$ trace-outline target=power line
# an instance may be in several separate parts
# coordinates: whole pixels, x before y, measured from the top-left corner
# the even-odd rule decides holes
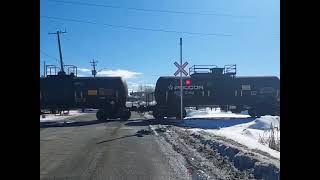
[[[75,1],[68,1],[54,0],[50,0],[48,1],[54,2],[66,4],[78,5],[89,6],[100,7],[118,9],[123,9],[136,11],[153,12],[163,13],[178,14],[193,15],[212,16],[225,16],[229,17],[246,18],[251,18],[255,16],[240,16],[228,14],[216,13],[195,12],[179,11],[168,10],[150,9],[138,8],[128,7],[124,7],[111,5],[97,4],[91,3],[87,3]]]
[[[101,23],[94,22],[90,21],[86,21],[77,19],[64,18],[56,17],[44,16],[40,16],[43,18],[54,19],[64,21],[74,22],[90,24],[101,25],[110,27],[115,28],[127,29],[134,30],[153,31],[157,32],[176,33],[188,34],[195,35],[214,36],[233,36],[228,34],[212,33],[205,33],[193,32],[179,31],[171,30],[159,29],[145,28],[129,26],[116,25]]]

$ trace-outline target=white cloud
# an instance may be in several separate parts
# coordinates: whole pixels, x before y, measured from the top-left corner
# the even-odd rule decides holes
[[[78,70],[77,75],[79,77],[91,77],[91,70],[90,69],[82,68],[77,68],[77,72]]]
[[[79,73],[78,72],[77,77],[91,77],[90,73],[89,75],[87,74],[85,74]]]
[[[112,77],[116,77],[114,76],[118,77],[119,76],[125,79],[128,79],[137,77],[137,76],[142,74],[142,73],[130,71],[128,70],[123,70],[119,69],[117,70],[104,70],[100,72],[97,73],[97,76],[104,77],[102,76]]]
[[[155,87],[155,84],[145,84],[143,85],[148,86]]]
[[[138,87],[140,85],[137,83],[128,81],[128,83],[127,81],[128,86],[134,87]]]
[[[78,71],[83,72],[91,72],[91,70],[90,69],[82,68],[77,68]]]
[[[137,76],[143,74],[141,73],[127,70],[119,69],[117,70],[104,70],[99,72],[98,70],[97,75],[97,77],[121,77],[125,79],[136,78]],[[78,72],[78,77],[92,77],[91,70],[92,69],[82,68],[77,68]]]

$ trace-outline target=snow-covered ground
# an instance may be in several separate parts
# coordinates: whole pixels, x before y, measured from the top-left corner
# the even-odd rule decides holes
[[[53,122],[61,120],[63,120],[73,117],[79,116],[89,112],[93,112],[96,111],[92,109],[88,109],[83,113],[82,114],[81,110],[71,110],[70,109],[69,114],[45,114],[45,118],[44,119],[42,115],[40,115],[40,122]]]
[[[251,149],[257,149],[268,153],[272,156],[280,159],[280,152],[269,148],[268,144],[262,144],[259,140],[268,138],[271,133],[270,129],[271,125],[276,129],[274,132],[275,140],[280,140],[280,116],[263,116],[259,118],[248,118],[249,116],[241,114],[235,114],[227,112],[216,111],[208,109],[204,109],[206,110],[191,111],[188,113],[188,117],[184,118],[187,119],[183,122],[183,126],[188,127],[188,129],[194,132],[203,132],[216,135],[222,136],[235,141],[246,146]],[[229,120],[224,118],[229,117]]]
[[[172,146],[175,151],[183,155],[186,160],[188,167],[192,167],[193,174],[197,174],[195,179],[270,179],[278,180],[280,173],[280,159],[260,150],[253,150],[242,144],[228,138],[210,133],[206,133],[202,131],[197,132],[192,129],[186,129],[182,127],[163,125],[160,124],[156,125],[151,125],[150,130],[154,135],[164,139]]]
[[[254,150],[254,149],[262,151],[267,153],[276,158],[280,159],[280,152],[270,148],[267,143],[262,143],[262,139],[266,140],[271,134],[270,128],[271,124],[275,128],[274,132],[275,140],[280,142],[280,116],[263,116],[259,118],[252,118],[244,112],[241,114],[236,114],[229,112],[223,112],[218,109],[214,109],[207,108],[198,110],[192,109],[187,109],[187,117],[183,121],[179,120],[167,120],[171,124],[179,127],[186,128],[193,132],[202,132],[215,135],[224,137],[235,141],[241,144],[246,146],[250,149]],[[150,119],[154,118],[151,114],[145,113],[145,118]]]
[[[206,108],[197,110],[191,109],[187,109],[187,115],[185,119],[205,118],[244,118],[251,117],[247,114],[245,114],[245,112],[242,114],[236,114],[229,111],[228,112],[224,112],[219,109],[220,108],[215,109]]]

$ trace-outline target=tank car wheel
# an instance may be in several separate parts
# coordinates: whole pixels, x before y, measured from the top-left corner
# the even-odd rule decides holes
[[[96,114],[96,117],[98,121],[103,121],[107,120],[107,113],[106,115],[105,111],[101,110],[98,110]]]

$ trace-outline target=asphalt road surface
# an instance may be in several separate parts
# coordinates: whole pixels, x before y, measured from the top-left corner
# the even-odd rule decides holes
[[[173,154],[171,158],[166,151],[160,150],[164,148],[157,142],[156,137],[145,133],[138,133],[143,129],[148,129],[148,123],[140,123],[146,121],[137,114],[133,114],[129,121],[124,121],[116,120],[104,122],[96,121],[95,112],[70,119],[66,122],[46,123],[40,123],[40,179],[56,179],[80,180],[83,179],[128,179],[132,180],[137,179],[189,179],[188,173],[178,173],[177,169],[183,169],[180,164],[175,164],[171,162],[176,159]]]

